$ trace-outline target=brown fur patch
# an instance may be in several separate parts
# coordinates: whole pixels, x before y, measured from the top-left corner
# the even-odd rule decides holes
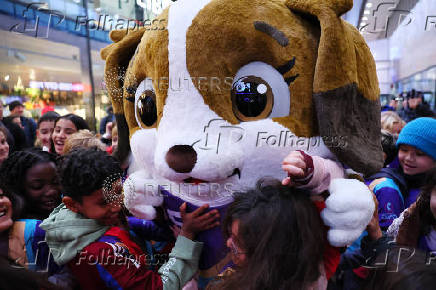
[[[136,84],[137,85],[146,78],[151,78],[153,81],[153,86],[155,91],[157,108],[158,122],[149,128],[155,128],[162,116],[163,108],[167,94],[168,87],[165,83],[169,76],[168,51],[168,29],[162,30],[158,28],[167,27],[168,11],[168,7],[159,17],[162,21],[156,21],[156,25],[144,34],[138,47],[137,55],[128,70],[127,82],[124,88],[124,109],[126,113],[126,117],[130,131],[130,138],[139,127],[135,118],[135,110],[134,103],[126,100],[127,97],[132,96],[126,89]]]
[[[368,175],[376,173],[382,167],[384,162],[382,153],[381,142],[381,130],[380,115],[379,111],[380,105],[380,101],[371,101],[363,97],[357,88],[357,84],[353,84],[322,93],[315,94],[314,97],[318,119],[325,120],[319,124],[321,135],[326,145],[338,158],[342,162],[348,165],[354,170]]]
[[[300,17],[294,14],[284,5],[283,1],[244,1],[214,1],[204,7],[194,19],[187,33],[187,66],[192,78],[205,77],[209,80],[216,77],[221,80],[220,90],[213,86],[204,86],[194,83],[204,98],[206,104],[214,111],[224,119],[234,124],[239,122],[233,114],[231,98],[231,85],[224,85],[225,77],[233,79],[240,68],[250,62],[259,61],[278,67],[283,65],[296,56],[296,63],[294,68],[284,76],[289,77],[297,74],[301,75],[290,85],[291,97],[290,116],[278,118],[273,119],[288,128],[298,136],[317,136],[316,118],[313,112],[312,98],[314,73],[319,34],[318,29]],[[263,32],[256,30],[254,25],[255,21],[263,21],[283,32],[289,40],[289,44],[285,46],[280,45],[275,39]],[[253,7],[263,7],[260,9],[253,9]]]

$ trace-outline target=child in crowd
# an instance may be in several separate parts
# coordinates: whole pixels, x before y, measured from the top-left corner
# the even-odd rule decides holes
[[[198,268],[198,263],[203,244],[192,241],[197,232],[217,226],[219,216],[217,211],[205,212],[207,205],[203,206],[192,213],[186,213],[186,203],[180,208],[183,226],[167,263],[161,267],[158,274],[150,270],[148,265],[149,259],[144,253],[126,229],[125,222],[120,214],[123,197],[120,182],[122,171],[115,159],[104,152],[94,148],[95,149],[77,149],[66,155],[60,170],[62,189],[64,196],[62,204],[54,210],[50,217],[43,222],[40,227],[46,231],[46,240],[56,261],[60,265],[67,265],[83,289],[180,289],[186,282],[190,280]]]
[[[9,147],[10,153],[23,150],[28,147],[26,139],[26,136],[23,129],[18,125],[11,120],[11,119],[4,118],[3,120],[5,128],[9,131],[10,135],[9,142],[10,140]]]
[[[311,201],[308,192],[293,187],[283,186],[273,181],[261,180],[255,189],[234,193],[234,201],[227,210],[223,225],[224,234],[227,240],[226,245],[230,248],[232,260],[236,267],[225,271],[220,279],[210,284],[207,289],[313,289],[326,289],[327,281],[323,262],[325,235],[323,224],[316,208]]]
[[[15,152],[8,157],[3,163],[0,170],[0,186],[3,190],[20,198],[23,205],[23,211],[20,217],[26,219],[36,219],[41,220],[47,218],[53,209],[57,207],[61,201],[61,196],[59,182],[56,167],[56,160],[54,155],[40,150],[30,150],[28,151],[21,151]]]
[[[36,137],[37,137],[35,146],[40,147],[41,147],[43,151],[47,151],[50,152],[51,146],[51,136],[54,130],[54,126],[56,119],[60,117],[59,114],[53,111],[50,111],[41,116],[37,123]]]
[[[107,149],[107,152],[112,155],[116,152],[117,147],[118,143],[118,131],[116,123],[113,124],[115,124],[112,129],[112,134],[111,147],[110,145]]]
[[[0,165],[8,158],[9,154],[9,145],[7,141],[7,132],[5,127],[0,127]]]
[[[78,132],[74,133],[67,138],[64,145],[63,151],[63,155],[65,155],[77,148],[97,148],[100,150],[105,151],[106,149],[106,145],[101,142],[96,136],[95,134],[88,130],[79,130]]]
[[[52,147],[51,152],[55,152],[60,155],[63,155],[63,151],[66,139],[71,135],[77,131],[85,129],[90,130],[89,126],[84,119],[76,115],[72,114],[67,114],[67,115],[60,117],[55,121],[55,125],[54,130],[52,136]]]
[[[396,146],[397,137],[396,137],[387,131],[382,129],[381,132],[381,143],[383,151],[384,161],[384,166],[382,167],[398,168],[399,164],[397,156],[398,154],[398,150]]]
[[[388,131],[390,133],[395,136],[398,136],[403,127],[403,122],[399,115],[396,112],[392,111],[383,111],[385,112],[381,112],[381,129],[384,130]]]
[[[44,241],[45,234],[39,227],[41,220],[48,216],[51,211],[60,203],[60,192],[58,181],[54,156],[49,153],[37,150],[30,151],[18,151],[10,155],[2,165],[0,169],[0,187],[12,203],[13,207],[12,211],[14,223],[8,231],[8,243],[5,251],[9,258],[17,264],[31,270],[44,271],[49,275],[56,273],[60,270],[50,257],[48,248]],[[12,208],[10,205],[3,208]],[[4,218],[0,216],[0,221]]]
[[[416,119],[406,125],[402,130],[397,141],[398,153],[400,168],[384,168],[378,173],[370,177],[369,186],[376,196],[379,203],[378,210],[381,228],[385,230],[391,225],[392,221],[398,217],[403,210],[407,208],[416,201],[420,187],[424,185],[425,174],[436,166],[436,119],[426,117]]]
[[[13,223],[13,214],[19,213],[19,209],[15,205],[16,205],[14,196],[4,193],[0,188],[0,214],[1,212],[0,222],[0,289],[59,289],[47,282],[47,280],[42,277],[41,273],[34,273],[26,270],[20,265],[13,264],[14,261],[11,261],[8,256],[10,246],[14,241],[11,237],[13,234],[11,230]]]
[[[400,217],[394,221],[388,230],[388,234],[394,237],[398,245],[416,248],[427,252],[436,251],[436,168],[434,168],[428,172],[426,182],[419,196],[418,200],[402,213]]]
[[[0,220],[0,256],[5,258],[8,256],[9,242],[9,230],[13,223],[12,217],[13,211],[11,200],[8,194],[5,194],[0,187],[0,211],[1,215]]]

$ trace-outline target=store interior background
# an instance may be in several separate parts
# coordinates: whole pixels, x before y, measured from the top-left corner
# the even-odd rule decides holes
[[[104,82],[104,62],[100,57],[100,49],[111,43],[109,37],[110,25],[120,19],[126,24],[148,25],[172,0],[74,0],[18,1],[0,0],[0,99],[5,105],[16,99],[24,99],[28,115],[38,119],[44,106],[52,106],[60,114],[72,112],[84,117],[93,128],[97,128],[99,122],[106,114],[105,110],[110,104]],[[367,41],[376,61],[378,77],[380,84],[382,105],[389,101],[392,96],[401,98],[403,93],[413,89],[423,92],[427,102],[435,111],[436,69],[436,5],[436,0],[354,0],[354,8],[342,17],[358,28]],[[85,29],[83,23],[84,19],[93,19],[93,29]],[[100,27],[94,27],[100,18]],[[5,115],[9,114],[5,106]]]

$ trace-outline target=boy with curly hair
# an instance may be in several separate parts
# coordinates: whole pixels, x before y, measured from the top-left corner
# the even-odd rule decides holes
[[[217,211],[205,212],[208,206],[205,205],[191,213],[186,213],[186,204],[182,205],[180,209],[183,221],[183,226],[172,251],[169,256],[169,261],[160,268],[159,274],[151,270],[147,264],[147,257],[132,237],[124,224],[120,214],[122,206],[122,198],[120,178],[122,171],[114,158],[97,149],[78,149],[66,156],[61,166],[60,173],[63,196],[63,203],[40,225],[46,232],[46,240],[53,254],[55,261],[60,265],[68,265],[72,273],[78,281],[81,289],[180,289],[186,282],[190,280],[198,268],[198,263],[202,248],[202,243],[193,241],[196,234],[201,231],[217,226],[219,216]]]

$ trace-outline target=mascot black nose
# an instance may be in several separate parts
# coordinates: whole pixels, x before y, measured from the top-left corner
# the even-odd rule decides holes
[[[197,160],[197,154],[195,150],[189,145],[175,145],[169,149],[166,155],[166,161],[170,168],[174,170],[179,173],[187,173],[191,172],[195,165]]]

